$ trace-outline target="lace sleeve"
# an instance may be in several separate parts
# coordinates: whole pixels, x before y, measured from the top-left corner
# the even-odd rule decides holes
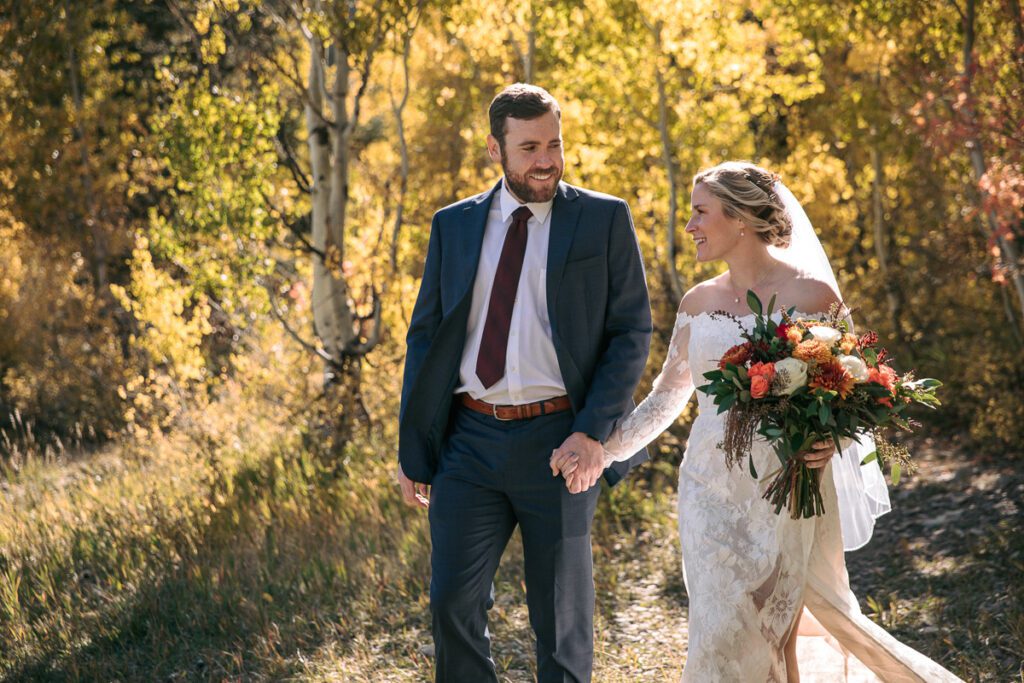
[[[681,311],[677,317],[665,362],[660,373],[654,382],[651,392],[615,429],[604,445],[606,463],[627,459],[648,444],[668,427],[680,414],[693,393],[694,387],[688,360],[688,350],[691,316]]]

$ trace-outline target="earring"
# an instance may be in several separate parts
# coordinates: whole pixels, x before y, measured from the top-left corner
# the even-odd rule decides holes
[[[745,236],[745,232],[741,230],[740,234],[740,238],[741,237]]]

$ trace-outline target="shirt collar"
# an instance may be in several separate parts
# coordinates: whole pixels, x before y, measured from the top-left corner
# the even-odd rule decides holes
[[[500,203],[501,217],[503,222],[507,222],[510,218],[514,211],[522,205],[509,191],[503,178],[500,193]],[[553,203],[553,199],[546,202],[538,203],[527,203],[525,204],[530,210],[536,220],[543,224],[551,210]]]

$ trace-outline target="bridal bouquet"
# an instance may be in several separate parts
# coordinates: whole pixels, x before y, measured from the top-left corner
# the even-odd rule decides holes
[[[891,366],[885,349],[879,349],[877,333],[852,334],[841,316],[840,307],[835,304],[823,320],[793,319],[794,308],[784,312],[778,324],[769,317],[776,301],[773,296],[766,313],[753,290],[746,297],[755,319],[752,331],[742,334],[746,341],[729,349],[721,358],[718,369],[703,374],[709,382],[697,389],[713,397],[719,413],[729,411],[722,445],[730,468],[748,456],[751,475],[758,478],[750,453],[755,433],[765,437],[781,463],[764,496],[773,505],[777,515],[786,507],[792,518],[808,518],[824,513],[818,478],[797,456],[817,441],[831,440],[841,452],[841,441],[874,434],[877,449],[865,458],[862,464],[879,457],[890,465],[892,482],[897,484],[901,471],[912,466],[907,450],[886,440],[881,433],[887,428],[910,431],[915,424],[901,414],[912,402],[932,407],[940,405],[935,393],[941,382],[933,379],[914,379],[912,371],[900,376]],[[713,314],[734,318],[726,312]]]

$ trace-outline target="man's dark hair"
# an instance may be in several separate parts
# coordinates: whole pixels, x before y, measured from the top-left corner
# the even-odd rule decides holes
[[[490,132],[498,140],[500,147],[504,150],[506,131],[506,120],[510,117],[523,120],[530,120],[538,118],[548,112],[553,112],[560,119],[560,109],[556,100],[544,89],[538,86],[521,83],[517,83],[507,87],[492,100],[489,110]]]

